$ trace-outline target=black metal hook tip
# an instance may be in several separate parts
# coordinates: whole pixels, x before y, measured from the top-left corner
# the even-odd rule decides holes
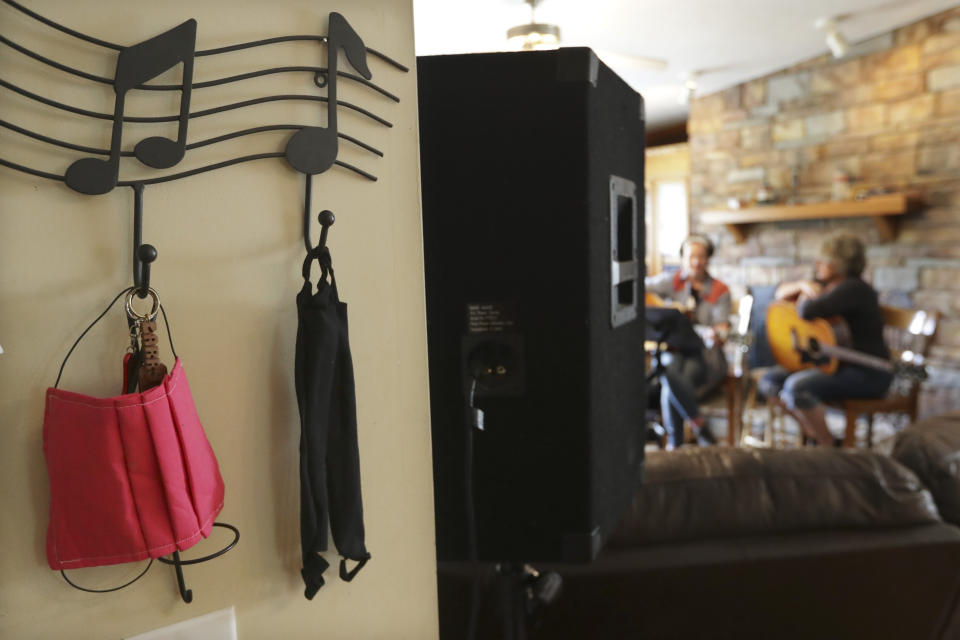
[[[317,249],[323,249],[326,245],[328,232],[330,227],[335,222],[335,216],[330,210],[323,210],[318,216],[318,220],[321,225],[321,233],[319,243]]]
[[[191,589],[187,589],[185,583],[182,567],[182,562],[178,551],[174,551],[173,556],[173,562],[175,569],[176,577],[178,585],[178,589],[182,599],[186,603],[191,603],[193,599],[193,593]]]
[[[158,255],[157,249],[152,244],[142,244],[137,251],[137,258],[145,265],[152,263],[157,259]]]

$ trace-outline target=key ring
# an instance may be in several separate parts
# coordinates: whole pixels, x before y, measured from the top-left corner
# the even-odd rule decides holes
[[[146,314],[140,314],[135,311],[133,307],[133,299],[138,289],[132,288],[128,293],[125,300],[125,307],[128,317],[135,321],[149,321],[157,317],[160,307],[160,303],[158,294],[152,287],[148,287],[147,292],[148,296],[152,297],[152,302],[150,311]]]

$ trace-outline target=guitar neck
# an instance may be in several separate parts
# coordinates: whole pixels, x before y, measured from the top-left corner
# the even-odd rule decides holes
[[[839,360],[889,372],[894,372],[896,369],[893,363],[885,359],[860,352],[849,348],[827,345],[820,345],[820,351],[824,354],[833,357]]]

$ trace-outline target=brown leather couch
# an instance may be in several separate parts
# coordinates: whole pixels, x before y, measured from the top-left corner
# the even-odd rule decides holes
[[[916,423],[901,434],[890,457],[867,451],[823,449],[755,450],[717,447],[649,453],[645,483],[600,557],[589,565],[540,567],[563,575],[563,591],[554,603],[541,608],[527,634],[530,639],[761,638],[960,638],[960,412]],[[443,564],[439,571],[441,639],[465,638],[470,570],[463,565]],[[503,638],[494,600],[487,593],[481,613],[479,638]],[[492,570],[487,567],[482,577],[489,586]]]

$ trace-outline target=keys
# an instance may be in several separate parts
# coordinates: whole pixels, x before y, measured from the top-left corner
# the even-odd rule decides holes
[[[141,319],[137,321],[137,332],[140,338],[140,348],[143,352],[143,361],[138,371],[139,387],[141,392],[160,384],[167,373],[167,367],[160,361],[158,343],[159,339],[156,330],[156,321]]]

